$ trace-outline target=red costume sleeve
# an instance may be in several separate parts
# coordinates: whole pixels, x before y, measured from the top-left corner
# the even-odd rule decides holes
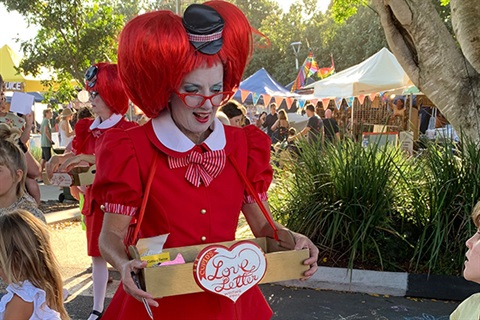
[[[253,186],[262,201],[268,199],[267,192],[273,177],[273,170],[270,164],[270,150],[271,140],[265,133],[253,125],[250,125],[243,128],[246,134],[248,147],[247,177]],[[251,203],[255,202],[254,198],[246,192],[244,199],[244,203]]]
[[[136,213],[137,209],[141,204],[143,192],[140,176],[138,163],[132,141],[128,135],[122,130],[118,129],[111,129],[105,133],[102,140],[96,156],[97,170],[95,180],[93,186],[95,194],[99,194],[99,200],[105,207],[105,212],[121,214],[132,216]]]

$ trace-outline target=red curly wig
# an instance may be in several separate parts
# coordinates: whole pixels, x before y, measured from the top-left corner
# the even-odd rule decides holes
[[[132,19],[121,32],[118,51],[118,62],[119,72],[127,93],[132,102],[136,105],[150,118],[156,118],[168,105],[168,101],[174,90],[179,88],[184,77],[194,69],[205,66],[211,67],[217,63],[222,63],[224,69],[223,84],[223,91],[231,91],[237,88],[252,53],[253,46],[251,26],[243,13],[233,4],[223,1],[213,0],[203,4],[213,8],[219,13],[225,22],[223,33],[223,46],[218,53],[211,55],[198,52],[189,42],[188,37],[181,18],[170,11],[156,11],[143,14]]]
[[[102,99],[109,108],[115,113],[123,115],[128,111],[128,98],[119,75],[117,64],[103,63],[98,63],[94,65],[98,68],[97,79],[95,85],[92,87],[86,86],[86,90],[91,91],[95,91],[99,93]]]

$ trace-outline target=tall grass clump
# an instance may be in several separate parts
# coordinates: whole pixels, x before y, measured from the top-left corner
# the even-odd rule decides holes
[[[384,267],[384,257],[390,250],[409,247],[393,223],[399,220],[394,209],[396,194],[395,187],[402,178],[397,167],[406,159],[398,148],[380,147],[374,144],[367,148],[362,147],[361,144],[350,141],[345,141],[336,145],[327,144],[323,147],[302,143],[298,157],[283,168],[277,175],[277,186],[270,195],[273,211],[277,218],[293,230],[306,234],[326,252],[333,259],[348,259],[348,263],[351,268],[355,260],[359,259],[365,263],[372,263]],[[389,242],[385,238],[394,239]]]
[[[480,149],[478,144],[470,139],[464,138],[459,145],[446,140],[440,143],[427,143],[426,148],[417,159],[417,166],[424,173],[423,180],[412,181],[412,198],[414,202],[413,211],[419,231],[416,247],[412,260],[413,270],[423,272],[432,272],[446,274],[460,274],[465,256],[465,240],[470,237],[474,228],[470,218],[472,209],[480,196]]]
[[[372,144],[365,148],[359,143],[344,141],[336,145],[312,145],[302,143],[298,154],[285,163],[282,169],[276,172],[276,185],[270,194],[272,210],[276,218],[293,230],[306,234],[321,248],[323,258],[329,258],[332,265],[425,273],[459,275],[463,265],[465,250],[464,242],[475,230],[470,217],[472,209],[480,197],[480,145],[473,140],[463,139],[459,144],[448,141],[426,143],[425,149],[414,156],[409,156],[398,147],[382,147]]]

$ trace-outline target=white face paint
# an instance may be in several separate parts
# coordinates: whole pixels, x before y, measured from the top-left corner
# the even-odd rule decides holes
[[[218,106],[213,106],[211,101],[207,98],[203,104],[197,108],[188,107],[175,92],[171,97],[170,103],[172,118],[179,129],[191,140],[196,144],[200,144],[207,138],[210,133],[210,128],[215,118]],[[187,74],[183,80],[182,85],[177,90],[180,94],[185,93],[199,94],[206,96],[210,96],[223,91],[223,65],[219,63],[211,67],[198,68]]]
[[[90,101],[92,106],[92,110],[96,116],[100,117],[102,121],[104,121],[110,118],[110,117],[113,113],[109,106],[107,106],[103,99],[102,100],[101,94],[97,94],[93,99],[93,96],[90,96]]]

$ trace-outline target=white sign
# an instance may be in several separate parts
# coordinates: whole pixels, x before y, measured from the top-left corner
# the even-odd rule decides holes
[[[5,90],[8,91],[23,91],[23,82],[5,82]]]
[[[20,113],[24,115],[29,114],[32,112],[32,108],[34,104],[34,96],[26,93],[18,92],[14,92],[12,98],[10,107],[10,111],[13,112]]]

